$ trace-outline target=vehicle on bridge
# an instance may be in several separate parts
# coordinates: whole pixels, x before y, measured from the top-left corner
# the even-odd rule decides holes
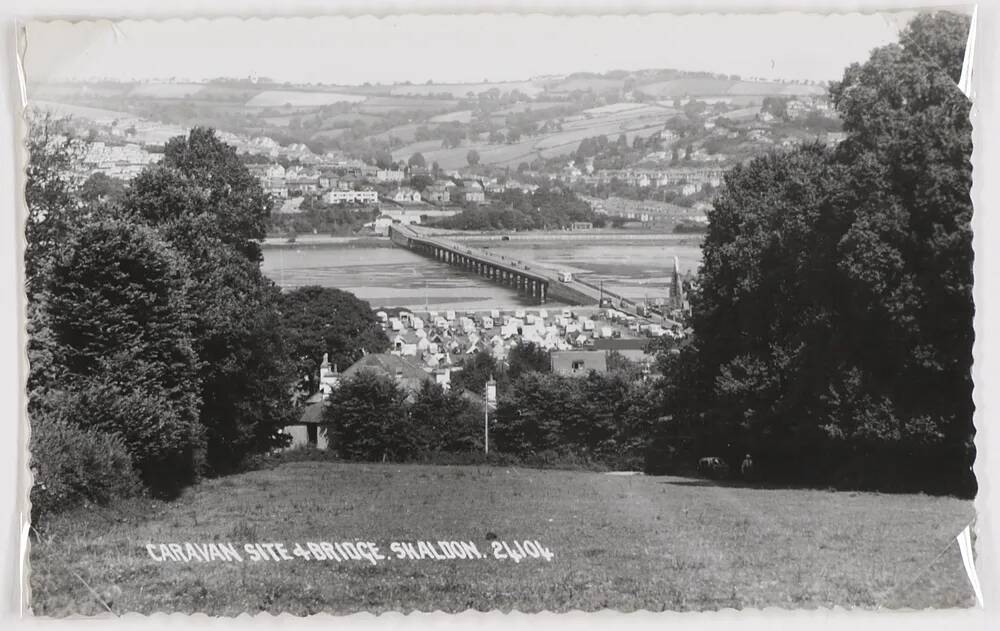
[[[565,283],[573,281],[572,273],[563,271],[558,275],[560,281]]]

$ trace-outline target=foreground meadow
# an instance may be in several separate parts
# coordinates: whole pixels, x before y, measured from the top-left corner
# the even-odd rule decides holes
[[[170,503],[147,500],[63,514],[47,525],[30,550],[31,607],[36,614],[53,615],[172,611],[230,615],[262,611],[304,614],[327,612],[493,609],[527,611],[613,608],[621,610],[693,610],[774,606],[794,608],[828,606],[877,608],[969,606],[974,602],[953,537],[975,517],[972,502],[927,496],[727,487],[692,479],[478,466],[379,465],[324,462],[300,462],[204,482]],[[243,561],[156,561],[147,551],[147,543],[232,543]],[[442,560],[399,558],[389,550],[391,542],[443,541],[472,541],[484,558]],[[374,542],[386,560],[314,560],[291,554],[296,542]],[[554,558],[496,559],[492,553],[494,543],[537,540]],[[243,545],[255,542],[284,544],[292,560],[251,561]]]

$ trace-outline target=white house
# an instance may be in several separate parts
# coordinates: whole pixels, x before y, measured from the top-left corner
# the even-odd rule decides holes
[[[420,192],[410,187],[403,186],[392,192],[389,198],[398,203],[416,203],[421,201],[421,196]]]
[[[323,194],[323,201],[329,204],[344,203],[375,204],[378,202],[378,195],[376,191],[372,190],[362,190],[358,191],[346,190],[330,190]]]

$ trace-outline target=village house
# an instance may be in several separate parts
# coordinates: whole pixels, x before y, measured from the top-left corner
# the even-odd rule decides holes
[[[454,188],[454,186],[450,181],[447,182],[439,180],[425,189],[421,196],[424,201],[435,204],[446,204],[451,202],[450,188]]]
[[[695,194],[699,192],[702,188],[700,184],[694,183],[686,183],[681,186],[680,191],[682,195],[686,196],[690,196]]]
[[[491,178],[488,182],[484,183],[484,187],[486,192],[491,194],[498,195],[503,193],[506,189],[506,185],[495,178]]]
[[[355,191],[351,190],[333,190],[325,192],[322,198],[325,203],[329,204],[346,203],[369,204],[378,204],[378,193],[372,189]]]
[[[349,173],[340,177],[331,188],[334,188],[338,190],[353,190],[363,183],[362,179],[356,175],[350,174]]]
[[[457,197],[457,201],[464,203],[485,203],[485,192],[480,182],[476,180],[467,179],[462,181],[462,186],[456,189]]]
[[[318,192],[319,187],[318,178],[301,175],[287,180],[287,189],[289,194],[301,194]]]
[[[410,187],[404,186],[391,192],[388,198],[397,203],[416,203],[421,201],[421,196],[420,192]]]
[[[286,199],[289,195],[289,191],[284,177],[270,177],[263,184],[264,192],[282,199]]]
[[[374,174],[374,178],[377,182],[384,183],[398,183],[403,181],[405,177],[405,172],[401,170],[391,169],[377,169]]]
[[[324,408],[327,400],[334,389],[340,384],[341,375],[337,372],[337,367],[330,364],[328,354],[324,353],[319,370],[319,390],[305,401],[303,411],[298,423],[285,426],[282,431],[290,437],[291,441],[287,448],[292,448],[311,445],[320,449],[326,449],[328,445],[328,439],[325,429],[321,427]]]

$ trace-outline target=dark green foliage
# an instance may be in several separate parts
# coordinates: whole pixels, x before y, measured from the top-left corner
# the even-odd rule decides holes
[[[328,354],[331,365],[346,369],[365,354],[382,352],[389,347],[389,341],[374,315],[369,304],[344,291],[316,286],[308,286],[282,292],[280,298],[280,325],[290,359],[294,364],[299,381],[299,389],[307,395],[319,389],[318,377],[319,366],[324,353]]]
[[[79,197],[82,202],[89,205],[104,204],[114,204],[120,202],[125,192],[125,185],[123,181],[100,172],[95,172],[80,186]]]
[[[215,473],[237,470],[248,454],[264,452],[282,443],[278,430],[297,413],[291,402],[295,375],[281,334],[278,289],[260,271],[259,239],[263,236],[268,211],[266,199],[256,181],[230,147],[218,141],[211,130],[195,129],[187,138],[179,137],[169,141],[163,161],[134,180],[123,202],[122,212],[133,220],[146,223],[162,234],[186,258],[189,276],[186,292],[194,317],[194,348],[200,360],[201,422],[207,435],[207,464]]]
[[[25,198],[27,205],[27,214],[25,226],[25,277],[27,298],[31,300],[39,289],[40,279],[75,221],[84,213],[78,209],[71,181],[63,175],[70,170],[81,151],[81,145],[69,133],[64,120],[55,118],[49,113],[32,112],[26,143],[29,158],[26,168]]]
[[[482,449],[483,431],[482,407],[475,406],[461,395],[460,390],[452,389],[446,391],[442,386],[431,381],[425,381],[420,390],[415,393],[409,408],[410,423],[419,438],[419,452],[424,453],[447,452],[467,452]]]
[[[422,153],[417,152],[412,154],[408,160],[407,164],[412,167],[426,167],[426,160]]]
[[[589,205],[570,191],[555,187],[543,187],[531,193],[515,190],[504,191],[492,205],[466,208],[460,214],[436,220],[432,224],[443,228],[463,230],[486,230],[495,229],[520,230],[565,228],[574,222],[594,222],[599,220]]]
[[[506,361],[507,365],[505,375],[508,380],[512,380],[527,372],[551,372],[551,361],[547,350],[531,342],[521,342],[510,349]]]
[[[219,142],[210,130],[197,129],[188,137],[171,140],[162,163],[143,172],[121,195],[118,184],[93,177],[79,191],[58,176],[72,169],[76,146],[63,140],[63,126],[47,118],[32,128],[28,191],[30,207],[26,268],[30,269],[28,315],[28,408],[33,427],[57,418],[56,436],[78,431],[107,438],[126,449],[131,464],[120,468],[122,489],[129,486],[133,468],[153,492],[172,496],[204,471],[229,471],[239,467],[248,455],[265,451],[283,442],[278,430],[298,412],[292,402],[294,379],[279,327],[278,289],[260,273],[259,241],[267,215],[267,198],[231,148]],[[35,465],[55,475],[80,468],[45,459],[56,457],[53,450],[41,454]],[[117,488],[109,481],[97,481],[94,493]]]
[[[212,210],[208,216],[214,235],[253,261],[261,260],[260,241],[264,238],[267,219],[270,212],[270,201],[263,191],[258,180],[251,174],[237,154],[235,148],[222,142],[211,129],[195,127],[187,137],[179,136],[172,139],[165,145],[164,157],[160,163],[163,168],[172,169],[191,179]]]
[[[191,345],[191,320],[184,294],[185,272],[176,254],[150,229],[116,220],[106,220],[86,225],[75,232],[47,273],[43,303],[47,312],[48,341],[60,365],[58,379],[34,384],[49,395],[48,405],[74,410],[72,420],[81,426],[120,436],[148,486],[170,493],[175,485],[194,479],[197,472],[197,454],[202,448],[201,428],[198,423],[197,360]]]
[[[524,373],[502,390],[493,432],[497,450],[520,457],[551,451],[617,467],[639,468],[654,425],[662,410],[662,393],[655,381],[633,380],[627,372],[601,373],[592,372],[586,377],[564,376],[551,373]]]
[[[42,413],[32,416],[30,447],[30,464],[34,483],[30,492],[32,521],[37,527],[40,517],[86,503],[106,504],[114,499],[140,493],[142,486],[132,466],[132,461],[126,446],[118,436],[93,429],[84,429],[64,416],[72,411],[62,407],[57,415]]]
[[[408,418],[405,392],[398,387],[392,377],[380,375],[372,371],[362,370],[350,378],[343,380],[331,395],[324,411],[324,420],[328,428],[331,445],[338,455],[346,459],[374,461],[406,461],[419,451],[419,442],[413,425]]]
[[[528,372],[551,372],[551,362],[548,352],[536,344],[529,342],[521,342],[512,347],[509,351],[505,361],[498,362],[489,350],[479,350],[465,358],[461,363],[461,370],[457,370],[452,373],[452,386],[459,390],[463,389],[481,395],[488,380],[493,377],[500,390],[507,389],[517,377]]]
[[[452,372],[451,382],[453,387],[457,389],[464,389],[477,394],[483,393],[486,383],[491,377],[495,379],[502,379],[502,366],[497,363],[490,352],[480,350],[465,358],[461,364],[461,370],[456,370]]]
[[[867,63],[852,65],[830,90],[849,137],[832,153],[817,146],[761,157],[731,170],[715,203],[704,245],[700,290],[692,296],[695,337],[683,364],[685,423],[697,433],[701,454],[724,456],[733,463],[750,450],[760,473],[778,479],[868,487],[973,493],[971,380],[972,312],[971,187],[969,102],[956,86],[968,24],[967,17],[938,14],[915,19],[897,44],[875,50]]]

